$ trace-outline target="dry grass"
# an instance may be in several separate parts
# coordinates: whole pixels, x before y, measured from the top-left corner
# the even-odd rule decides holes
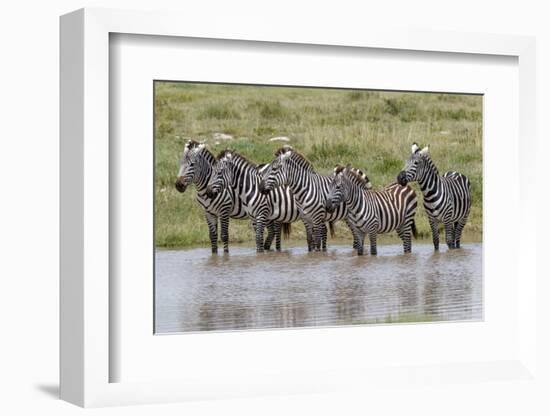
[[[456,170],[468,176],[472,183],[474,204],[465,232],[467,240],[480,241],[482,230],[482,97],[476,96],[422,93],[406,93],[298,88],[262,87],[176,83],[156,83],[155,105],[156,193],[156,246],[161,247],[185,247],[197,245],[208,245],[208,234],[202,210],[196,202],[194,189],[188,189],[185,194],[178,193],[174,187],[180,158],[186,139],[192,138],[205,141],[214,154],[227,147],[237,150],[250,159],[259,163],[271,161],[274,150],[282,144],[267,141],[274,136],[288,136],[291,140],[291,145],[304,154],[315,166],[318,172],[329,173],[336,163],[349,163],[366,171],[375,187],[381,187],[393,181],[409,156],[411,143],[415,141],[422,145],[429,144],[432,157],[441,172]],[[253,233],[248,221],[231,221],[230,238],[232,242],[253,242]],[[418,209],[417,224],[421,238],[430,238],[429,227],[423,208]],[[233,140],[217,142],[213,137],[214,133],[232,134]],[[344,224],[339,224],[336,231],[339,238],[348,238],[348,230]],[[295,224],[293,238],[302,239],[304,235],[302,224]]]

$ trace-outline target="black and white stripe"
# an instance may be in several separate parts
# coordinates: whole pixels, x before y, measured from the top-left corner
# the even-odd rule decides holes
[[[215,198],[208,198],[207,193],[207,186],[216,163],[216,158],[204,145],[194,140],[189,140],[185,146],[175,187],[180,192],[184,192],[191,183],[195,184],[197,191],[197,201],[204,209],[209,231],[212,253],[217,253],[218,247],[218,219],[221,227],[221,237],[224,247],[224,253],[229,251],[229,218],[238,219],[249,218],[243,205],[239,200],[238,192],[234,189],[228,188],[217,194]],[[274,239],[270,232],[268,239]]]
[[[285,227],[289,229],[290,223],[299,219],[299,212],[294,198],[288,187],[279,187],[266,194],[261,193],[259,189],[261,169],[267,169],[263,165],[259,167],[236,152],[227,150],[222,152],[219,156],[208,186],[208,194],[213,196],[228,188],[237,190],[241,202],[246,213],[253,221],[256,232],[256,245],[259,252],[269,248],[270,242],[269,236],[264,245],[263,238],[264,227],[272,229],[276,240],[276,249],[280,250],[280,239],[281,229]]]
[[[305,224],[308,235],[308,249],[318,251],[322,249],[326,251],[326,241],[327,231],[326,222],[332,223],[336,221],[347,217],[347,209],[345,204],[340,205],[331,213],[326,212],[326,201],[332,176],[321,175],[315,172],[311,163],[289,146],[284,146],[275,153],[275,158],[262,175],[261,192],[268,192],[280,186],[285,185],[289,187],[297,202],[300,215]]]
[[[418,182],[424,198],[424,206],[430,223],[435,251],[439,249],[439,231],[438,227],[440,223],[444,225],[448,249],[460,248],[461,235],[469,214],[472,202],[471,195],[471,185],[469,180],[465,175],[452,171],[440,176],[436,167],[429,155],[428,146],[421,150],[415,142],[412,146],[412,153],[404,168],[397,177],[398,182],[403,185],[413,181]]]
[[[377,254],[377,234],[386,233],[396,230],[403,242],[404,252],[411,252],[411,235],[415,233],[414,217],[416,212],[417,202],[416,195],[413,189],[407,186],[402,186],[396,183],[391,184],[381,190],[371,190],[368,181],[355,170],[339,166],[335,169],[326,205],[327,212],[331,212],[339,206],[347,204],[349,224],[355,237],[360,243],[357,249],[359,255],[363,254],[364,235],[369,235],[371,255]]]

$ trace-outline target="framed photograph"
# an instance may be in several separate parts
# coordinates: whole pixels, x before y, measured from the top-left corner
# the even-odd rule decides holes
[[[482,94],[401,92],[347,89],[192,83],[156,80],[154,84],[155,118],[155,334],[227,330],[307,327],[409,322],[474,321],[483,319],[482,285],[482,183]],[[442,164],[455,169],[447,173],[437,171]],[[407,185],[407,173],[418,185]],[[424,147],[417,146],[413,140],[431,143]],[[447,226],[440,244],[439,229]]]
[[[523,380],[535,374],[535,263],[526,243],[535,231],[533,215],[527,215],[534,162],[534,39],[524,37],[441,33],[339,33],[279,31],[275,27],[253,28],[244,37],[218,27],[206,29],[187,15],[83,9],[61,17],[61,398],[84,407],[276,394],[332,391],[367,385],[372,389],[395,378],[406,384],[462,379],[475,383],[484,380]],[[509,217],[519,218],[520,227],[509,227]]]

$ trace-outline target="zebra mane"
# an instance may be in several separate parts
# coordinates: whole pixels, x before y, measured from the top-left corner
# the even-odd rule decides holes
[[[224,149],[226,150],[223,150],[218,154],[216,158],[217,160],[221,160],[223,158],[228,154],[232,152],[232,151],[228,149]]]
[[[203,153],[205,158],[210,160],[211,159],[213,163],[216,160],[214,155],[212,153],[207,147],[203,147],[200,151],[202,153]]]
[[[209,162],[213,162],[215,161],[215,157],[210,151],[207,147],[205,143],[202,143],[197,141],[193,139],[189,139],[185,145],[184,151],[184,155],[190,151],[195,150],[204,154],[204,156]]]
[[[195,147],[198,147],[201,143],[193,139],[189,139],[186,145],[187,148],[191,149]]]
[[[366,188],[368,188],[368,189],[372,188],[372,184],[371,184],[370,180],[366,174],[366,173],[359,169],[355,168],[352,167],[351,170],[359,176],[365,183]]]
[[[356,169],[352,168],[351,168],[346,171],[347,175],[350,179],[355,180],[355,182],[363,188],[366,189],[370,188],[370,182],[368,182],[365,176],[358,173]]]
[[[202,147],[203,149],[205,146],[205,144],[199,142],[193,139],[189,139],[185,145],[184,153],[185,152],[198,148],[197,149]]]
[[[337,175],[343,172],[343,171],[346,167],[341,165],[337,165],[334,169],[334,173]]]
[[[413,156],[416,155],[427,163],[429,169],[435,172],[436,175],[439,175],[439,171],[437,167],[431,157],[429,153],[429,147],[427,146],[423,147],[425,148],[420,148],[416,142],[412,145],[411,151]]]
[[[221,151],[217,157],[217,160],[220,160],[229,155],[232,160],[238,160],[243,161],[248,164],[253,166],[254,167],[258,168],[258,165],[250,160],[243,156],[239,153],[233,150],[229,149],[224,149],[226,150]]]
[[[280,148],[275,151],[274,156],[278,157],[279,156],[289,151],[293,151],[294,150],[291,146],[287,145],[284,145],[284,146]]]
[[[314,168],[310,161],[306,159],[306,157],[292,148],[291,146],[286,145],[276,150],[275,155],[276,157],[287,154],[287,153],[291,152],[290,156],[294,161],[302,166],[307,170],[314,172]]]
[[[334,170],[335,175],[341,174],[345,174],[353,181],[365,189],[371,189],[372,185],[366,174],[362,171],[356,168],[349,166],[346,167],[341,165],[337,165]]]
[[[424,160],[428,167],[428,169],[432,170],[436,175],[439,175],[439,170],[432,159],[431,158],[429,154],[422,154],[421,156]]]
[[[411,150],[412,154],[418,154],[424,157],[429,155],[429,146],[425,146],[424,148],[419,147],[417,143],[415,141],[412,145]]]

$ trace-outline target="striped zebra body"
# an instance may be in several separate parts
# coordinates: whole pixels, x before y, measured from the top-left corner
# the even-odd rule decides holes
[[[263,239],[264,227],[271,228],[276,239],[276,249],[280,251],[280,234],[283,227],[299,219],[299,211],[295,200],[288,187],[277,187],[267,194],[263,194],[259,191],[260,177],[260,168],[237,153],[226,150],[219,155],[215,170],[209,182],[208,191],[211,196],[216,195],[224,189],[233,189],[237,191],[246,213],[253,221],[256,232],[256,245],[259,252],[269,248],[272,239],[268,235],[265,245]]]
[[[244,206],[239,200],[239,193],[234,189],[226,188],[214,198],[207,197],[207,186],[216,163],[216,158],[204,145],[193,140],[189,140],[185,146],[176,183],[176,189],[180,192],[184,192],[190,184],[194,183],[197,191],[197,201],[204,210],[209,231],[212,253],[217,253],[218,247],[218,220],[220,224],[221,236],[224,247],[224,253],[229,251],[229,218],[242,219],[249,218]]]
[[[440,176],[435,165],[429,156],[427,147],[421,150],[413,143],[412,153],[404,169],[398,176],[398,182],[404,184],[414,181],[418,182],[424,198],[423,204],[431,227],[434,249],[439,250],[439,224],[444,224],[447,245],[449,249],[460,248],[460,242],[463,229],[467,221],[471,206],[471,185],[469,179],[463,174],[452,171]]]
[[[361,242],[357,250],[359,255],[363,255],[363,243],[365,234],[369,236],[371,254],[377,254],[377,235],[390,232],[396,231],[403,242],[404,252],[407,253],[411,251],[411,237],[415,230],[414,221],[417,205],[416,194],[412,188],[393,183],[380,190],[372,190],[367,187],[367,181],[349,168],[337,167],[334,174],[329,195],[327,199],[327,210],[331,211],[343,203],[347,204],[349,220],[352,225],[352,231],[356,234],[356,238]]]
[[[321,175],[315,172],[311,164],[303,156],[296,152],[289,146],[285,146],[276,152],[274,160],[262,174],[261,188],[263,192],[268,192],[280,186],[287,185],[295,197],[301,217],[305,224],[308,235],[308,250],[326,250],[326,243],[327,231],[326,222],[332,223],[338,220],[347,218],[347,209],[344,203],[332,212],[328,213],[325,206],[331,180],[331,176]]]

